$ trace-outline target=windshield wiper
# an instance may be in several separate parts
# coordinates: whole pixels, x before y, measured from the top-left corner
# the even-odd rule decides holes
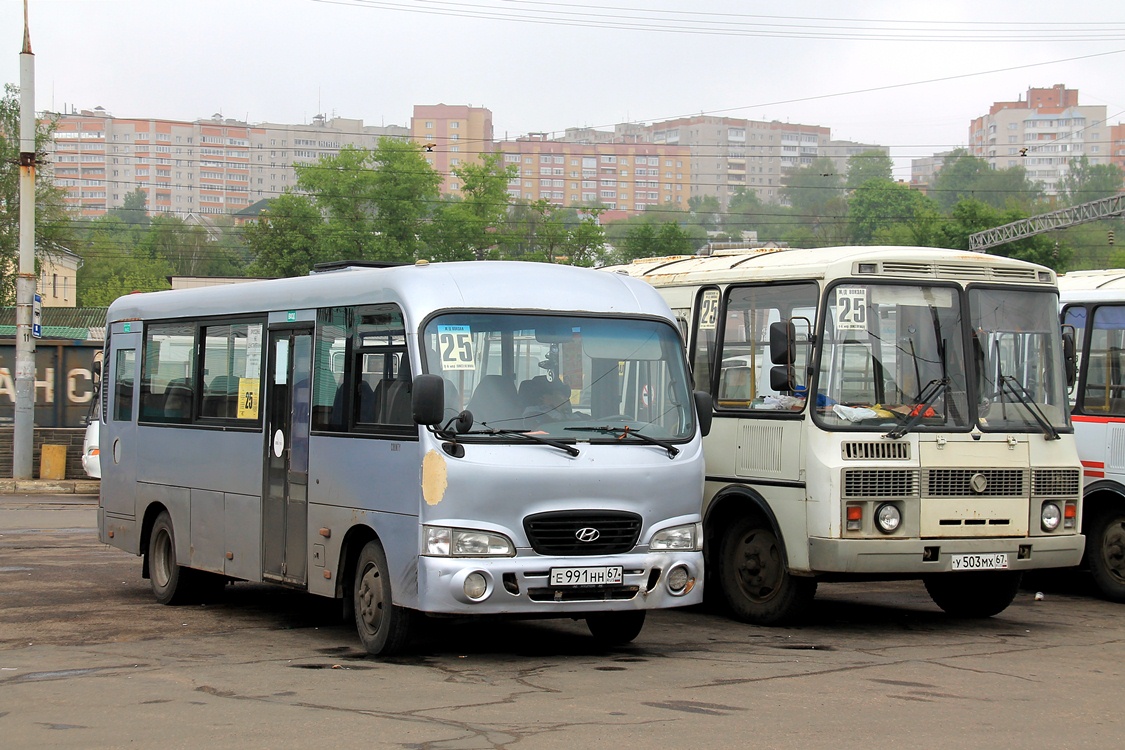
[[[566,452],[572,456],[577,457],[580,452],[576,447],[558,441],[525,431],[512,429],[489,428],[482,430],[474,430],[458,433],[461,435],[512,435],[519,436],[531,441],[555,447]]]
[[[1006,385],[1010,391],[1023,406],[1028,410],[1043,429],[1047,440],[1060,440],[1060,435],[1044,414],[1037,403],[1033,401],[1030,394],[1026,389],[1014,376],[1006,375],[1000,375],[1001,390]]]
[[[635,437],[645,442],[666,449],[671,460],[681,451],[676,446],[666,441],[655,438],[627,426],[621,427],[599,426],[573,426],[563,428],[568,431],[583,431],[617,435],[619,440],[629,437]]]
[[[910,408],[911,417],[908,421],[886,433],[884,437],[892,439],[900,439],[905,435],[924,418],[926,412],[938,398],[949,386],[949,379],[945,377],[929,381],[919,396],[919,400]]]

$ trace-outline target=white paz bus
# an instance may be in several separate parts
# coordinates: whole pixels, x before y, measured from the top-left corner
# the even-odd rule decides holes
[[[584,618],[595,638],[624,642],[639,634],[647,609],[696,604],[702,597],[701,502],[704,463],[701,438],[711,414],[708,396],[692,393],[680,334],[667,306],[652,288],[636,280],[561,265],[483,262],[335,270],[299,278],[121,297],[109,308],[102,394],[100,538],[139,556],[158,602],[186,601],[230,581],[271,581],[343,600],[369,653],[386,655],[404,647],[417,614]]]
[[[609,269],[648,281],[664,295],[686,329],[696,386],[714,395],[714,424],[705,444],[707,467],[703,525],[709,581],[719,586],[735,617],[767,625],[791,620],[813,599],[818,581],[920,577],[935,603],[958,616],[990,616],[1007,608],[1017,592],[1021,570],[1077,564],[1085,542],[1079,531],[1081,476],[1067,405],[1055,272],[1047,268],[997,256],[919,247],[839,247],[816,249],[722,251],[712,255],[649,259]]]
[[[1071,394],[1075,435],[1084,472],[1084,515],[1083,530],[1088,540],[1084,562],[1101,594],[1112,601],[1125,602],[1125,269],[1069,272],[1059,278],[1062,322],[1075,330],[1077,343],[1078,378]]]

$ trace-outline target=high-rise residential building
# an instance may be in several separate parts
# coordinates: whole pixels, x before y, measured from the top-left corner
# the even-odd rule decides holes
[[[936,153],[931,156],[911,160],[911,185],[925,192],[932,185],[936,175],[953,152],[947,151]]]
[[[740,189],[752,190],[763,202],[777,203],[782,201],[781,191],[787,173],[810,164],[824,152],[830,140],[830,129],[826,127],[710,116],[705,115],[654,123],[647,128],[652,142],[687,146],[691,149],[692,196],[715,196],[725,208],[731,196]]]
[[[424,147],[426,161],[443,176],[442,194],[460,196],[461,186],[453,170],[471,163],[479,163],[481,155],[495,152],[492,112],[487,108],[458,105],[414,105],[410,129],[414,141]]]
[[[294,164],[314,163],[321,155],[338,153],[345,144],[373,148],[381,136],[408,138],[409,130],[398,126],[364,126],[361,120],[316,117],[311,124],[294,125],[266,123],[252,124],[217,116],[192,122],[151,118],[118,118],[100,108],[52,115],[57,127],[48,151],[55,184],[65,190],[67,204],[81,216],[96,217],[123,205],[126,196],[138,189],[144,192],[149,213],[168,213],[185,218],[189,216],[233,214],[262,199],[275,197],[297,184]]]
[[[822,156],[831,159],[835,167],[835,173],[845,179],[849,168],[849,160],[861,154],[875,152],[890,158],[890,147],[844,140],[830,140],[822,152]]]
[[[586,142],[551,140],[545,133],[534,133],[497,145],[505,166],[515,166],[519,173],[509,181],[509,196],[531,202],[541,200],[560,206],[600,205],[612,210],[633,213],[667,203],[686,209],[692,183],[691,152],[686,146],[638,142]]]
[[[1110,155],[1111,163],[1125,171],[1125,123],[1120,123],[1110,127],[1109,131]]]
[[[994,170],[1020,166],[1025,168],[1028,178],[1040,184],[1046,194],[1052,195],[1058,192],[1060,181],[1066,176],[1071,160],[1086,156],[1091,164],[1109,164],[1111,157],[1111,129],[1106,120],[1106,107],[1102,105],[1079,105],[1079,91],[1060,84],[1047,88],[1029,88],[1026,96],[1014,101],[992,103],[988,113],[972,120],[969,131],[969,149],[971,154],[986,160]]]

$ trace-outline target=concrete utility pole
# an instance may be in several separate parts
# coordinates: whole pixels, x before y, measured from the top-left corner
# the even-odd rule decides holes
[[[13,449],[13,479],[32,479],[33,456],[35,384],[35,345],[32,326],[33,308],[36,289],[35,262],[35,181],[36,161],[34,93],[34,59],[31,49],[28,21],[28,2],[24,0],[24,37],[20,60],[20,196],[19,271],[16,290],[16,359]]]

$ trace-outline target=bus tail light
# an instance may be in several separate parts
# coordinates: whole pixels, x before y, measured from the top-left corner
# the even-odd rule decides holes
[[[848,505],[846,508],[846,528],[850,531],[858,531],[862,529],[863,508],[859,505]]]

